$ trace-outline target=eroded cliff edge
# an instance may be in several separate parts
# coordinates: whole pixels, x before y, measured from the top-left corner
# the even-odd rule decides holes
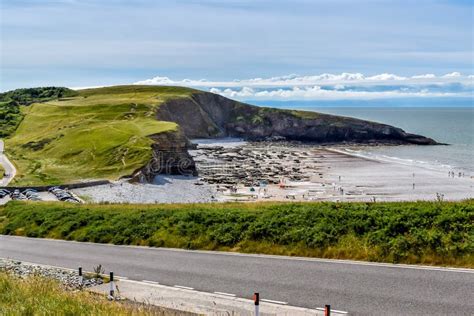
[[[157,119],[175,122],[180,126],[187,138],[237,137],[249,140],[260,140],[273,139],[321,143],[359,143],[435,145],[439,144],[432,139],[423,136],[408,133],[399,128],[384,124],[352,118],[304,111],[297,111],[258,107],[232,100],[219,95],[206,92],[197,92],[188,97],[169,100],[161,105],[157,111]]]
[[[154,142],[152,146],[152,157],[148,163],[143,167],[135,172],[132,177],[132,181],[143,182],[153,182],[155,176],[159,174],[164,174],[197,176],[197,172],[195,162],[192,157],[188,152],[193,146],[180,129],[175,132],[168,132],[152,135],[151,137]]]

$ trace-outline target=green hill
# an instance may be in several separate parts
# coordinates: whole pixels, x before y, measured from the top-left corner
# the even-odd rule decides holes
[[[153,142],[148,136],[178,129],[175,123],[155,120],[156,106],[170,98],[185,97],[193,90],[183,88],[163,87],[148,87],[130,86],[85,90],[79,91],[75,96],[33,104],[21,108],[24,119],[12,137],[6,140],[9,155],[18,168],[18,174],[12,185],[59,184],[79,179],[106,178],[113,179],[130,174],[146,164],[151,158],[151,146]]]

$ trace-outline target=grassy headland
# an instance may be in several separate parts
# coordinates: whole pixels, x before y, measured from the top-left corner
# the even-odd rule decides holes
[[[105,243],[245,252],[388,262],[474,267],[474,200],[459,202],[342,203],[250,203],[147,205],[74,205],[55,203],[39,203],[11,202],[0,209],[0,234],[6,234]]]
[[[57,184],[70,182],[79,179],[106,178],[115,179],[131,173],[146,164],[151,158],[152,152],[151,147],[152,141],[148,136],[177,129],[177,124],[170,122],[158,121],[155,117],[155,108],[168,98],[187,97],[193,90],[185,88],[136,86],[124,86],[76,91],[74,95],[64,98],[58,98],[21,107],[21,113],[25,117],[12,136],[5,141],[9,156],[18,168],[18,174],[11,184],[22,185]]]
[[[174,315],[174,313],[159,312],[155,309],[143,305],[126,303],[110,302],[103,297],[86,292],[73,292],[64,290],[57,281],[39,277],[30,277],[22,279],[0,272],[0,314],[3,315]]]
[[[18,89],[3,93],[0,93],[0,137],[6,137],[12,134],[17,128],[23,117],[19,106],[26,106],[38,102],[43,102],[60,98],[73,96],[77,94],[75,91],[65,88],[59,87],[44,87],[42,88],[36,88]]]

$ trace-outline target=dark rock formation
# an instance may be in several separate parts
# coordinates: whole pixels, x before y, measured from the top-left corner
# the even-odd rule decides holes
[[[160,106],[157,113],[157,119],[176,122],[182,129],[185,135],[189,138],[239,137],[249,140],[283,139],[317,143],[339,143],[343,142],[356,143],[405,144],[432,145],[437,144],[435,140],[422,136],[408,133],[399,128],[388,125],[353,118],[330,115],[313,112],[286,110],[258,107],[235,101],[215,94],[204,92],[197,92],[186,98],[169,100]]]
[[[133,179],[134,181],[145,182],[152,182],[155,175],[159,174],[182,175],[191,175],[196,176],[197,174],[195,163],[193,159],[188,152],[193,146],[180,130],[176,132],[168,132],[157,134],[150,137],[155,141],[152,146],[153,152],[153,156],[146,166],[135,172]]]

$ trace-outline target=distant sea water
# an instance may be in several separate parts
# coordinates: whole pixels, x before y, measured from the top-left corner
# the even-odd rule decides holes
[[[430,168],[460,171],[474,174],[474,108],[446,108],[435,107],[431,108],[423,107],[410,108],[406,107],[393,107],[389,108],[373,107],[304,107],[304,110],[315,111],[323,113],[353,117],[387,124],[402,128],[407,132],[421,135],[432,138],[439,142],[451,144],[447,146],[386,146],[358,148],[354,150],[359,154],[384,160],[389,160],[401,163],[421,165]]]
[[[255,102],[254,104],[271,106],[282,108],[304,110],[358,118],[388,124],[401,128],[407,132],[421,135],[432,138],[439,142],[450,144],[449,146],[360,146],[347,150],[360,155],[382,160],[388,160],[399,163],[420,165],[432,169],[452,170],[458,172],[467,172],[467,174],[474,175],[474,107],[444,107],[440,106],[432,107],[411,107],[394,104],[383,107],[372,106],[368,107],[359,106],[342,107],[326,105],[320,106],[313,106],[307,102],[296,105],[262,102]]]

